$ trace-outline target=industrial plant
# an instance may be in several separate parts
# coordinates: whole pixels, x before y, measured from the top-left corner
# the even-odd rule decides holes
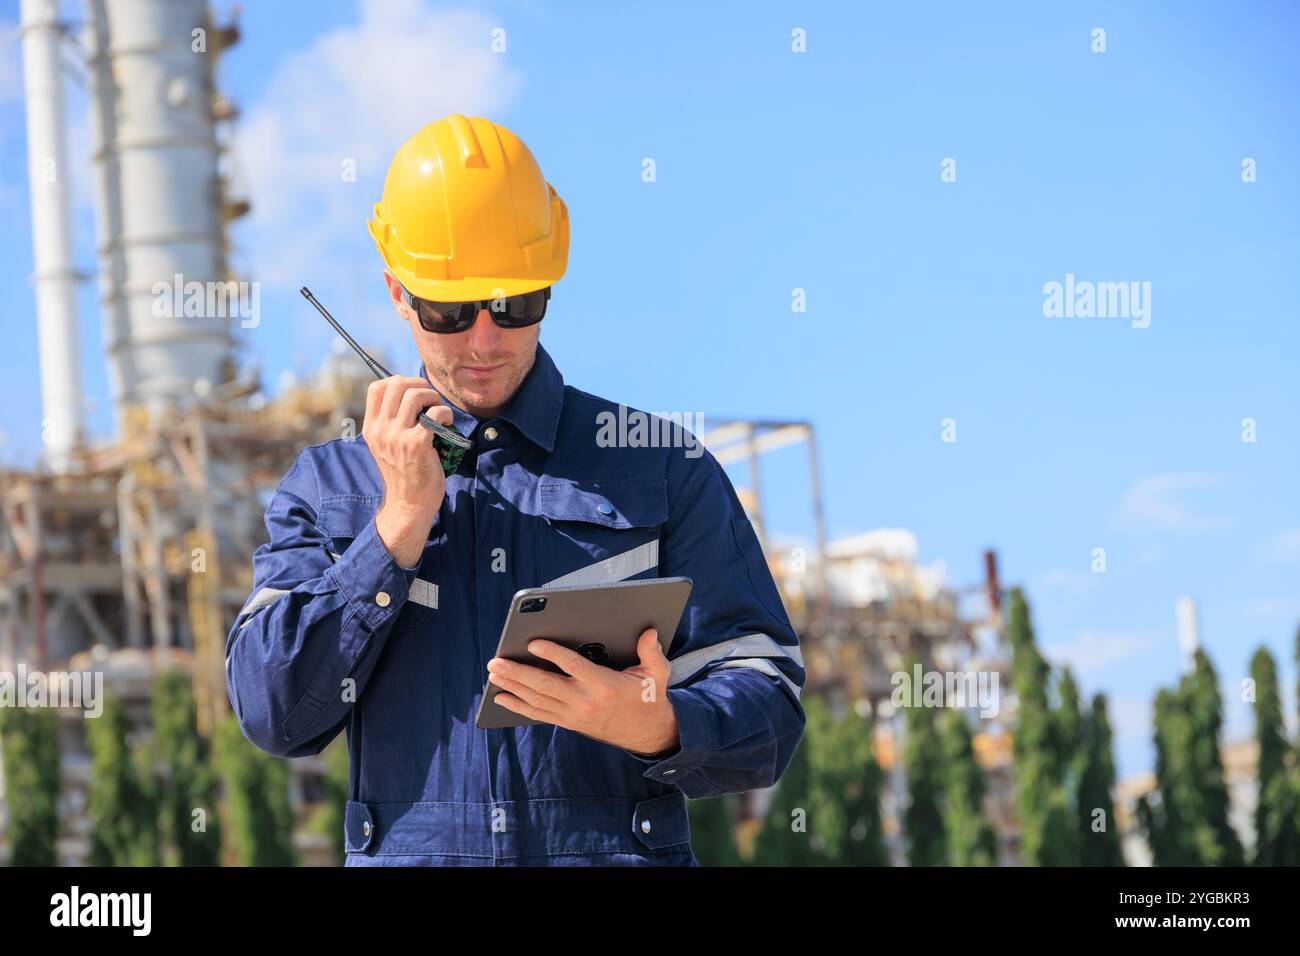
[[[264,391],[254,364],[239,361],[238,314],[229,306],[246,280],[230,267],[228,227],[251,208],[229,185],[225,146],[239,110],[217,84],[224,53],[240,41],[238,22],[215,22],[205,0],[87,0],[77,29],[61,20],[58,0],[21,0],[21,37],[29,153],[34,301],[39,343],[44,455],[33,467],[0,470],[0,669],[102,673],[109,692],[126,701],[134,730],[148,735],[150,690],[157,675],[176,669],[192,677],[200,733],[208,735],[229,709],[223,666],[224,641],[252,588],[251,554],[266,538],[263,517],[268,498],[302,446],[360,432],[368,374],[351,356],[330,356],[315,375],[273,395]],[[985,579],[960,586],[948,582],[943,564],[919,565],[917,539],[906,529],[884,529],[841,540],[826,539],[815,426],[809,422],[712,419],[701,439],[734,476],[802,642],[810,694],[822,695],[837,710],[876,718],[876,756],[888,778],[883,826],[892,857],[902,861],[898,814],[905,797],[900,755],[901,721],[891,718],[891,679],[912,653],[936,670],[1006,671],[995,553],[984,554]],[[86,79],[90,91],[97,257],[91,277],[74,258],[69,168],[68,69]],[[89,843],[83,810],[90,772],[80,712],[62,712],[60,863],[84,863]],[[809,532],[800,544],[778,541],[764,525],[763,458],[784,448],[807,453],[807,485],[779,492],[807,500]],[[975,721],[974,749],[991,782],[990,804],[1004,862],[1018,856],[1010,783],[1011,749],[1006,720]],[[110,442],[89,442],[81,426],[84,403],[77,347],[79,326],[100,321],[117,434]],[[292,760],[294,811],[301,816],[320,793],[321,760]],[[77,314],[77,284],[92,278],[98,287],[99,316]],[[744,794],[742,821],[762,814],[763,792]],[[297,835],[305,859],[312,859],[313,837]],[[230,296],[225,307],[210,308],[213,289]]]

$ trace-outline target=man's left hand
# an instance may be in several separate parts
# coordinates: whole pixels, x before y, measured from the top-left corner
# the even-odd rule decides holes
[[[560,667],[562,675],[497,657],[488,662],[489,680],[501,689],[494,699],[505,708],[526,717],[578,732],[594,739],[647,756],[679,747],[677,721],[666,691],[672,666],[664,655],[654,627],[641,633],[637,646],[639,663],[620,672],[600,665],[550,640],[536,639],[528,643],[529,652]]]

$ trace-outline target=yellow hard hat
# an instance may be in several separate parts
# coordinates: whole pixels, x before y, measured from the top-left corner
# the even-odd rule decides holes
[[[532,152],[513,132],[484,118],[453,114],[423,127],[399,148],[387,172],[381,199],[367,225],[385,263],[413,296],[438,301],[482,300],[531,292],[557,282],[566,271],[569,242],[568,207],[544,177]]]

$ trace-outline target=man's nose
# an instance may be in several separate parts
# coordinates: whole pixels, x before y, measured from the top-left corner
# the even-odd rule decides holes
[[[479,309],[476,315],[474,324],[468,331],[470,337],[469,344],[476,352],[485,353],[491,353],[496,347],[499,337],[499,329],[493,319],[489,308],[485,307]]]

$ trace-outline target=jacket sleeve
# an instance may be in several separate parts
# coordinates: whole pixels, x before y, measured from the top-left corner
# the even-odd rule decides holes
[[[724,470],[706,449],[701,457],[683,465],[678,461],[679,477],[669,474],[670,514],[660,546],[660,576],[690,576],[694,586],[668,655],[673,668],[667,692],[678,723],[679,747],[665,755],[629,754],[646,765],[644,776],[674,784],[692,799],[773,786],[787,767],[803,735],[805,716],[799,699],[805,676],[798,639],[786,614],[754,530]]]
[[[232,708],[246,737],[266,753],[287,758],[319,753],[346,725],[354,701],[359,699],[395,620],[407,598],[416,571],[401,568],[385,548],[372,518],[340,556],[332,552],[332,540],[316,527],[320,496],[309,448],[300,453],[272,497],[264,519],[271,539],[253,554],[253,592],[234,623],[226,643],[226,679]]]

